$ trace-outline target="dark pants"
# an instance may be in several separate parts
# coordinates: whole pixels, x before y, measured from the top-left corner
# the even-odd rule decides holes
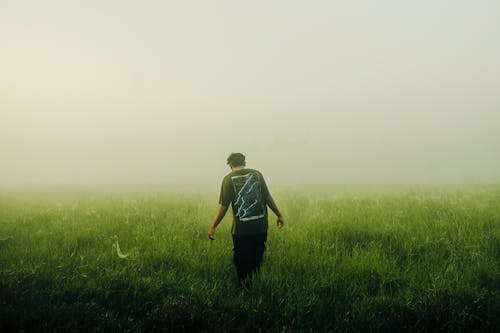
[[[263,254],[265,250],[267,238],[267,233],[262,234],[250,235],[233,235],[234,257],[234,263],[236,267],[239,282],[241,286],[247,285],[254,273],[258,272],[263,258]]]

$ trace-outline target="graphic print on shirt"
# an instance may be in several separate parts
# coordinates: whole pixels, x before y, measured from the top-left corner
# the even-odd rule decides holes
[[[260,177],[256,174],[251,173],[243,175],[235,176],[231,177],[236,195],[236,200],[234,204],[235,216],[241,221],[246,221],[259,219],[265,216],[265,205],[262,200],[262,194]]]

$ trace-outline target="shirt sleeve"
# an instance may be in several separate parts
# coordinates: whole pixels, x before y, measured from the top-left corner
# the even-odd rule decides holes
[[[232,200],[233,194],[233,190],[232,188],[230,179],[226,178],[225,178],[222,183],[219,198],[219,204],[224,205],[222,206],[228,207],[230,204]]]
[[[261,182],[262,196],[266,204],[270,196],[270,192],[269,191],[266,183],[262,174],[259,171],[259,175],[261,179]]]

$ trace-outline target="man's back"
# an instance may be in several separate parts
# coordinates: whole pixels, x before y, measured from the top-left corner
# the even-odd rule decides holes
[[[233,217],[232,234],[257,234],[267,232],[268,225],[267,212],[267,202],[269,194],[267,186],[261,173],[257,170],[244,168],[239,170],[232,171],[223,179],[219,201],[220,204],[227,206],[231,204],[233,212]]]

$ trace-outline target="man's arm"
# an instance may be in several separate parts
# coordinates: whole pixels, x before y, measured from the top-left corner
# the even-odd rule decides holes
[[[276,214],[277,218],[277,225],[280,229],[281,228],[284,226],[284,219],[275,202],[271,195],[269,194],[267,197],[267,204],[272,211]]]
[[[216,216],[212,224],[209,229],[208,234],[209,238],[212,240],[214,240],[214,236],[216,229],[216,228],[220,222],[221,222],[225,215],[228,209],[228,207],[221,204],[219,204]]]

